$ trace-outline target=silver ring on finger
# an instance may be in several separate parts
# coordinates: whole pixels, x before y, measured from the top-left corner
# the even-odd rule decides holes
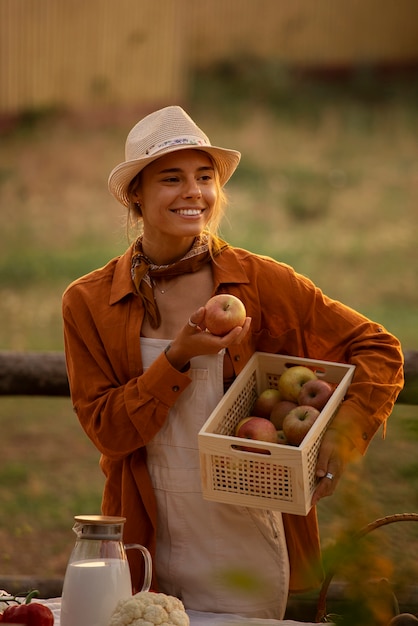
[[[199,325],[196,323],[195,323],[189,318],[188,323],[189,326],[193,328],[195,328]]]
[[[327,478],[332,481],[334,478],[334,474],[330,473],[332,472],[327,472],[325,476],[325,478]]]

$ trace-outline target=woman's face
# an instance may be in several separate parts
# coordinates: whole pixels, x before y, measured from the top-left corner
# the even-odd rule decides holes
[[[218,196],[218,191],[213,164],[209,156],[203,152],[191,149],[177,151],[164,156],[148,165],[142,172],[140,188],[134,193],[135,201],[140,203],[143,222],[144,239],[156,241],[167,241],[167,238],[193,238],[204,230],[213,212]]]

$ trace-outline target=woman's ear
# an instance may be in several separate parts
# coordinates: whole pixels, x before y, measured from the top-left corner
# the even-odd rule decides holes
[[[131,198],[132,202],[137,203],[141,203],[140,190],[138,189],[131,191]]]
[[[140,179],[141,174],[139,174],[133,178],[130,183],[128,187],[127,191],[130,201],[134,204],[141,203],[141,199],[140,195],[141,191],[141,177]]]
[[[139,217],[143,217],[142,216],[141,197],[140,196],[138,189],[137,191],[133,191],[130,195],[130,199],[136,213]]]

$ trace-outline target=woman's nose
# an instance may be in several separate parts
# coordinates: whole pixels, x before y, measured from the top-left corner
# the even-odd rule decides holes
[[[197,180],[193,178],[194,179],[187,180],[185,186],[184,195],[187,197],[197,197],[201,196],[201,190]]]

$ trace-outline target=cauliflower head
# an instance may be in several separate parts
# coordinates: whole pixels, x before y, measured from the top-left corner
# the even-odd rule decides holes
[[[113,613],[108,626],[189,626],[190,622],[183,604],[178,598],[161,593],[145,592],[139,592],[128,599],[119,601]]]

